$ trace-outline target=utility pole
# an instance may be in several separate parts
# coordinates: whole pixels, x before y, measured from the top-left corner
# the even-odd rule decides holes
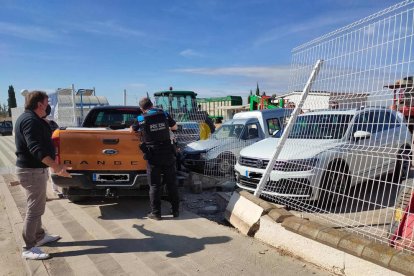
[[[77,121],[76,104],[75,91],[75,87],[73,83],[72,86],[72,94],[73,110],[73,120],[74,126],[77,126]]]

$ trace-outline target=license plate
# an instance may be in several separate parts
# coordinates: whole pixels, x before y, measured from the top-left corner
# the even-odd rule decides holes
[[[128,182],[130,178],[129,179],[129,174],[102,174],[94,173],[93,176],[93,181],[98,182]]]

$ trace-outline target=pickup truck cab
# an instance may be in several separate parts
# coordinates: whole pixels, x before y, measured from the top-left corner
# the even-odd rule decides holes
[[[279,108],[281,109],[273,109],[254,111],[243,112],[235,114],[232,120],[225,121],[222,125],[209,139],[205,140],[196,141],[187,145],[183,152],[183,164],[189,170],[201,173],[206,173],[213,172],[222,175],[233,174],[233,168],[239,155],[240,150],[243,148],[273,135],[278,137],[282,134],[284,125],[285,118],[291,115],[291,109]]]
[[[52,173],[51,177],[54,183],[61,188],[70,201],[76,201],[85,196],[106,196],[110,197],[126,195],[130,196],[147,194],[146,162],[139,148],[141,133],[130,133],[128,128],[141,112],[137,106],[100,106],[92,109],[87,115],[81,127],[71,128],[60,128],[54,131],[52,139],[56,149],[56,161],[69,167],[72,178],[64,178]]]

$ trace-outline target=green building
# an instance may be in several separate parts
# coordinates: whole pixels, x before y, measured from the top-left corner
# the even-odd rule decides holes
[[[227,118],[227,113],[224,107],[236,106],[240,106],[244,103],[241,96],[226,96],[224,97],[201,98],[197,98],[197,104],[202,110],[207,112],[211,118],[216,119],[216,121],[220,121],[224,119],[226,120],[231,118]]]

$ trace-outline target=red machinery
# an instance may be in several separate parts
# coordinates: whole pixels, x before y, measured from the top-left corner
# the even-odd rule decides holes
[[[394,90],[393,102],[392,109],[396,110],[402,113],[407,120],[408,126],[411,133],[413,133],[414,125],[414,93],[413,80],[413,76],[409,76],[399,80],[394,84],[383,86]]]

